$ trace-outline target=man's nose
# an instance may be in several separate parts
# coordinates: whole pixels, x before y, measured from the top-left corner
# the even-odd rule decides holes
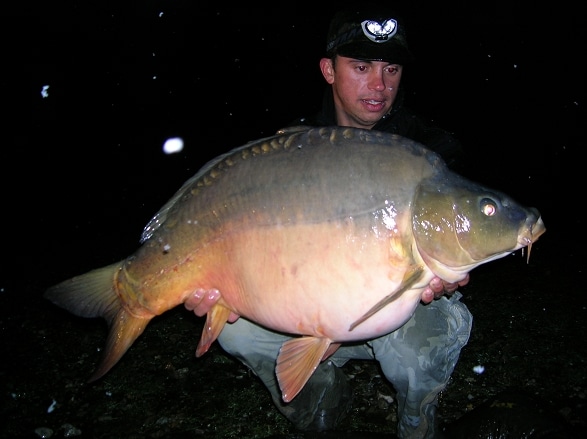
[[[386,87],[385,83],[381,74],[377,73],[375,73],[370,77],[369,84],[369,88],[373,90],[381,91],[385,89]]]

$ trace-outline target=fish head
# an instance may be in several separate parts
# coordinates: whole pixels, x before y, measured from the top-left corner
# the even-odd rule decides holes
[[[522,248],[528,247],[528,257],[532,245],[546,230],[538,209],[523,206],[507,195],[499,191],[490,189],[444,169],[418,186],[414,200],[412,222],[414,237],[419,254],[430,269],[438,276],[447,281],[455,282],[460,280],[472,269],[487,262],[501,258]]]

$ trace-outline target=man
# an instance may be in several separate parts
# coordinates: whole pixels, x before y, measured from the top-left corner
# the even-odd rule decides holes
[[[348,412],[351,406],[352,392],[347,379],[340,367],[350,359],[373,359],[379,362],[383,372],[397,392],[398,420],[397,435],[401,438],[434,438],[440,435],[435,419],[439,393],[445,388],[457,362],[462,347],[468,342],[473,317],[460,301],[461,293],[444,296],[442,292],[454,292],[458,285],[442,283],[441,279],[434,279],[422,296],[422,302],[406,324],[392,333],[361,344],[343,345],[327,360],[321,363],[300,393],[289,403],[283,403],[274,371],[279,349],[288,336],[270,331],[235,315],[231,316],[218,339],[222,348],[248,366],[266,385],[278,409],[300,430],[326,430],[334,428]],[[420,142],[441,154],[449,166],[456,164],[461,151],[460,144],[446,132],[426,124],[403,106],[403,91],[400,85],[404,65],[413,60],[408,47],[402,21],[392,14],[367,11],[341,11],[332,19],[327,38],[326,56],[320,60],[320,69],[328,85],[322,109],[314,118],[302,118],[291,124],[319,126],[337,125],[380,130],[400,134]],[[185,306],[200,316],[205,314],[220,296],[218,291],[195,291]],[[458,284],[466,285],[468,278]]]

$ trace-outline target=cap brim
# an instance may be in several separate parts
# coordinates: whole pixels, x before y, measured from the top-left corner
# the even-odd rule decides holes
[[[413,61],[413,55],[404,46],[396,44],[388,43],[382,44],[380,45],[369,42],[357,42],[340,46],[335,49],[335,53],[342,56],[363,60],[382,61],[403,65]]]

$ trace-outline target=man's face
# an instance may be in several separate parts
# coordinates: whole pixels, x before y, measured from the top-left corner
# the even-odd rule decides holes
[[[378,61],[368,61],[338,56],[334,65],[332,59],[324,58],[320,61],[320,65],[322,73],[327,82],[332,85],[338,125],[370,129],[385,115],[389,112],[397,95],[402,73],[402,65]]]

